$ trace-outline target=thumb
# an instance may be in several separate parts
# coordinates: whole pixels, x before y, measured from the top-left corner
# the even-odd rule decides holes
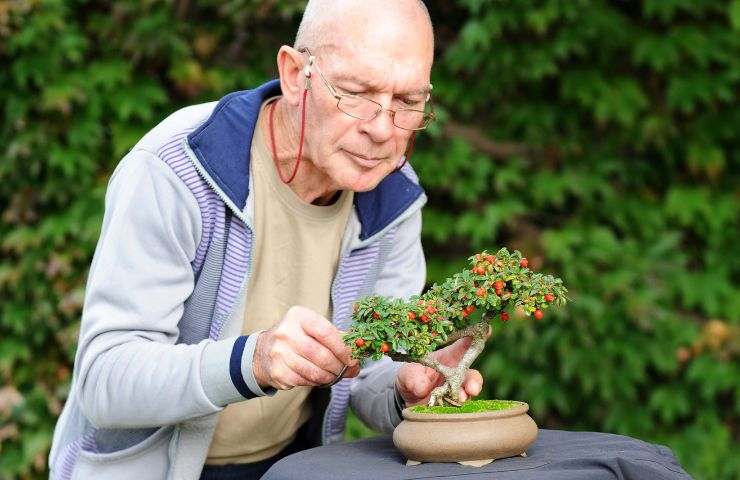
[[[437,360],[448,366],[453,366],[457,365],[464,354],[469,348],[473,338],[468,336],[459,339],[450,345],[433,353]]]

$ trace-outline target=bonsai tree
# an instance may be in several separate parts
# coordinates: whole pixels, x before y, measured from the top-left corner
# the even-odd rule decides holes
[[[503,247],[495,255],[484,251],[468,258],[470,267],[446,279],[441,285],[435,284],[421,296],[413,296],[409,299],[392,299],[375,295],[362,298],[353,307],[352,325],[343,336],[345,343],[351,347],[353,357],[379,359],[385,355],[396,361],[415,362],[436,370],[445,378],[444,383],[432,390],[428,406],[443,405],[461,406],[459,394],[465,373],[484,348],[491,321],[508,322],[512,310],[521,309],[524,314],[541,321],[550,305],[565,305],[567,290],[559,278],[534,272],[528,268],[528,260],[516,249],[512,254]],[[470,345],[457,366],[450,367],[439,363],[430,353],[467,336],[473,337]]]

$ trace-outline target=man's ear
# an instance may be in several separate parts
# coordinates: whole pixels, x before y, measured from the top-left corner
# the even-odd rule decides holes
[[[283,98],[291,105],[299,106],[303,90],[305,86],[305,78],[303,69],[306,63],[303,55],[292,47],[284,45],[279,50],[277,56],[277,61]]]

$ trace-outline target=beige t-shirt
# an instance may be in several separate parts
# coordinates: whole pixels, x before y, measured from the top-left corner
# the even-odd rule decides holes
[[[330,288],[338,264],[341,241],[353,203],[353,191],[344,190],[332,205],[318,206],[304,202],[278,177],[270,149],[258,127],[255,131],[251,149],[251,175],[253,175],[254,217],[253,263],[245,303],[243,334],[248,334],[271,327],[280,321],[291,306],[301,304],[331,319]],[[264,396],[228,405],[219,415],[217,426],[206,460],[206,464],[246,463],[256,462],[276,455],[294,439],[296,432],[311,416],[310,406],[307,399],[312,387],[295,387],[290,390],[278,390],[274,396]],[[266,107],[270,99],[264,102],[259,116],[268,114]]]

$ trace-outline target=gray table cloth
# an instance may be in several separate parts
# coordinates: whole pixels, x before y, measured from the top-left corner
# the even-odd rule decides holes
[[[467,480],[491,479],[500,480],[528,480],[533,479],[566,480],[638,480],[691,479],[677,461],[669,448],[620,435],[592,432],[575,432],[540,429],[538,439],[527,451],[527,457],[515,457],[497,460],[483,467],[464,466],[456,463],[424,463],[414,466],[405,466],[406,460],[394,446],[390,435],[304,450],[281,459],[264,474],[262,480],[349,479],[355,480],[368,479],[379,480],[463,478]]]

